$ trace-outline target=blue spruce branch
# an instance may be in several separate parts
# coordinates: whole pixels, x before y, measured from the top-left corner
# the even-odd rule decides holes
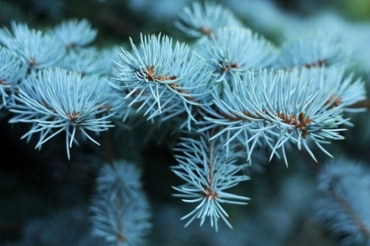
[[[144,238],[151,227],[150,219],[151,215],[148,202],[142,190],[140,178],[141,174],[140,170],[131,163],[124,161],[116,161],[111,164],[106,164],[102,167],[97,179],[95,195],[91,201],[90,210],[93,214],[90,218],[92,225],[91,235],[102,238],[110,245],[141,245],[145,242]]]
[[[356,243],[364,243],[368,244],[370,241],[370,214],[368,208],[369,201],[368,190],[370,186],[370,170],[363,163],[357,162],[341,157],[333,160],[323,166],[318,177],[318,188],[320,195],[316,203],[317,216],[331,232],[338,236],[343,238],[342,241],[343,245],[352,245]]]
[[[221,145],[215,141],[209,141],[210,136],[202,135],[199,140],[191,138],[183,138],[179,144],[175,148],[176,153],[175,157],[180,165],[172,167],[172,171],[187,183],[178,187],[173,187],[177,192],[174,196],[183,198],[184,202],[197,204],[194,210],[180,219],[189,219],[185,226],[189,225],[194,219],[200,219],[200,226],[204,223],[207,218],[209,218],[211,226],[218,230],[218,220],[221,219],[231,228],[233,228],[227,219],[228,215],[221,205],[223,203],[227,203],[241,205],[247,204],[249,197],[240,196],[224,191],[235,186],[240,182],[248,180],[249,176],[237,174],[247,165],[237,165],[235,162],[236,160],[233,154],[227,155],[223,150]]]

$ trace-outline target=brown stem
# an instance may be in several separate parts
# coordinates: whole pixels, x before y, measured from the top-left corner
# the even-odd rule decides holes
[[[351,108],[367,108],[365,109],[370,110],[370,99],[364,99],[366,100],[359,101],[349,106]]]

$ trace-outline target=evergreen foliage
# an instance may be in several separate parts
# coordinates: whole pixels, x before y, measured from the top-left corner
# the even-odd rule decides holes
[[[323,167],[318,177],[318,189],[320,193],[320,197],[316,202],[317,215],[330,230],[342,239],[342,245],[351,245],[357,243],[369,243],[370,214],[366,204],[369,203],[368,189],[370,186],[370,179],[368,167],[360,163],[342,157],[327,163]]]
[[[164,139],[159,145],[171,153],[173,159],[162,164],[181,180],[181,184],[171,184],[175,192],[174,197],[179,198],[192,209],[175,220],[186,220],[184,233],[204,235],[215,234],[203,225],[208,224],[217,231],[217,243],[206,241],[203,245],[218,245],[226,240],[227,227],[243,231],[242,227],[252,234],[265,234],[266,224],[260,227],[263,233],[249,226],[264,219],[250,212],[251,219],[238,220],[235,210],[249,211],[243,207],[252,198],[260,205],[267,202],[268,191],[258,187],[247,189],[243,182],[253,178],[257,170],[268,173],[272,162],[307,170],[308,166],[312,167],[310,180],[292,181],[313,186],[317,177],[317,190],[303,198],[315,199],[315,207],[309,212],[318,215],[318,221],[344,245],[370,242],[370,216],[367,208],[370,171],[365,167],[340,155],[341,141],[346,139],[345,130],[355,131],[356,124],[370,108],[366,93],[368,86],[370,59],[361,55],[360,42],[352,42],[336,28],[319,28],[309,20],[288,24],[297,17],[284,17],[270,1],[264,1],[277,21],[286,23],[279,37],[272,41],[252,29],[253,24],[235,16],[227,7],[211,2],[196,2],[184,7],[175,24],[188,42],[181,42],[164,33],[154,34],[141,33],[139,38],[130,36],[128,44],[101,48],[94,44],[100,34],[87,19],[71,19],[62,21],[52,27],[34,29],[28,24],[11,20],[9,29],[6,25],[0,29],[0,119],[16,126],[23,125],[21,138],[33,143],[41,156],[48,145],[64,149],[69,162],[85,160],[89,156],[88,166],[95,171],[93,189],[84,207],[89,209],[89,214],[77,209],[51,219],[33,220],[27,224],[20,241],[34,245],[151,245],[159,224],[164,224],[160,212],[171,214],[172,210],[147,197],[148,185],[142,182],[142,172],[155,178],[159,187],[170,177],[161,177],[160,171],[145,173],[148,167],[136,159],[134,164],[127,156],[141,155],[155,165],[164,160],[155,158],[151,150],[145,156],[141,148]],[[283,195],[277,207],[292,203],[290,208],[303,211],[307,207],[288,195]],[[292,212],[283,216],[287,221],[285,229],[277,230],[285,235],[299,213]],[[84,228],[68,236],[63,227],[79,222]],[[370,24],[356,30],[362,38],[370,33]],[[133,139],[120,137],[127,129],[134,135]],[[284,236],[276,236],[276,246],[284,243]],[[249,244],[250,240],[241,236],[234,241]],[[33,4],[40,11],[45,11],[49,5]],[[199,218],[201,228],[193,229],[193,222]],[[61,14],[50,10],[50,19],[56,18]],[[296,34],[289,30],[298,26],[303,31]],[[279,182],[282,174],[271,175]],[[75,152],[71,151],[72,146],[80,146]],[[357,62],[368,61],[360,67]],[[1,118],[4,111],[10,116]],[[176,226],[167,225],[175,232]],[[263,30],[263,21],[257,23]],[[190,243],[203,243],[200,239]],[[172,214],[180,215],[179,209]],[[65,7],[60,0],[55,2]],[[277,209],[266,205],[266,209]]]
[[[186,182],[183,186],[173,188],[179,193],[173,196],[182,197],[184,202],[195,203],[199,203],[193,211],[183,217],[182,219],[190,218],[185,227],[191,223],[195,219],[201,219],[200,226],[209,216],[211,227],[215,226],[216,232],[218,229],[218,221],[220,217],[228,226],[232,228],[231,224],[227,220],[228,215],[221,205],[223,203],[227,203],[241,205],[245,205],[249,198],[232,194],[224,191],[235,186],[240,182],[248,180],[250,177],[243,175],[235,175],[246,165],[235,165],[235,161],[233,153],[223,153],[221,144],[216,141],[210,141],[208,136],[202,136],[200,140],[188,138],[182,140],[181,145],[174,149],[181,154],[175,156],[180,165],[172,167],[173,172]]]
[[[141,189],[140,176],[139,170],[130,163],[122,161],[118,161],[111,164],[105,164],[102,168],[97,179],[96,189],[96,193],[92,201],[90,210],[93,214],[91,218],[92,224],[92,236],[102,237],[109,245],[138,245],[143,244],[144,237],[151,225],[149,222],[150,217],[149,205]]]

